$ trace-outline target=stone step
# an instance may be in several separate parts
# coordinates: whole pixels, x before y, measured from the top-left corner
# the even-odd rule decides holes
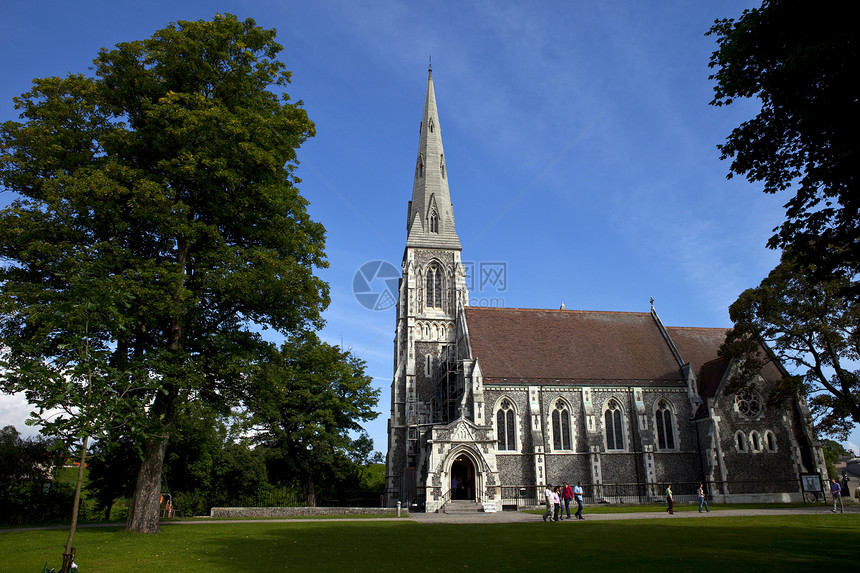
[[[473,501],[453,500],[445,504],[442,509],[443,513],[449,514],[456,513],[476,513],[483,512],[483,505]]]

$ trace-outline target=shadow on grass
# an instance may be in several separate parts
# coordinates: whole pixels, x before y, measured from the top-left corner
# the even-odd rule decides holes
[[[88,573],[142,570],[213,572],[309,571],[316,573],[331,571],[534,571],[550,569],[597,568],[603,571],[693,569],[697,571],[770,571],[777,569],[793,571],[817,569],[825,559],[829,568],[856,568],[857,542],[860,526],[856,516],[777,516],[599,522],[578,522],[567,525],[547,525],[542,522],[501,524],[421,524],[413,522],[367,522],[241,523],[166,527],[160,535],[137,535],[114,529],[83,530],[78,533],[79,566]],[[11,571],[37,571],[48,555],[60,555],[64,532],[25,532],[0,535],[0,548]],[[26,562],[17,560],[25,552],[29,557]]]

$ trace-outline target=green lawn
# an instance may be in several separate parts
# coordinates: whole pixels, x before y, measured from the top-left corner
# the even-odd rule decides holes
[[[130,534],[119,528],[86,528],[77,532],[78,564],[82,573],[161,571],[172,573],[197,572],[354,571],[532,571],[590,569],[605,571],[671,570],[720,571],[809,571],[819,569],[850,571],[857,567],[860,520],[856,514],[746,517],[711,516],[672,520],[585,521],[563,526],[546,524],[537,519],[532,523],[471,525],[423,524],[410,520],[331,522],[245,523],[165,526],[161,535]],[[45,560],[58,567],[67,531],[0,532],[0,572],[39,573]]]

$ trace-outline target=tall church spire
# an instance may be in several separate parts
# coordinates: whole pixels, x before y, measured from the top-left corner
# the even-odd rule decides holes
[[[419,147],[414,176],[412,199],[409,203],[407,225],[407,247],[439,248],[461,250],[461,245],[455,229],[453,211],[450,196],[442,141],[431,68],[428,72],[428,80],[423,117],[420,126]]]

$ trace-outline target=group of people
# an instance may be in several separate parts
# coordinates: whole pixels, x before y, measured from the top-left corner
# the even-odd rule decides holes
[[[573,517],[577,519],[584,519],[582,514],[583,504],[583,493],[582,482],[578,481],[576,486],[572,487],[565,481],[562,486],[554,486],[547,484],[544,493],[547,508],[543,518],[545,522],[550,521],[557,522],[564,519],[566,512],[567,519],[571,519],[570,506],[571,499],[576,501],[578,507]],[[699,503],[698,510],[700,514],[704,510],[710,512],[707,502],[707,497],[702,483],[700,483],[697,490],[697,495]],[[670,483],[667,487],[666,492],[668,506],[667,513],[674,514],[674,498]]]
[[[562,486],[554,486],[547,484],[544,493],[547,508],[542,520],[557,522],[564,519],[566,511],[567,519],[571,519],[570,506],[571,500],[575,500],[579,507],[573,517],[584,520],[582,513],[583,505],[583,493],[582,482],[580,481],[572,488],[564,481]],[[842,488],[838,480],[831,479],[830,488],[833,500],[833,510],[835,514],[838,501],[841,512],[844,512],[841,496]],[[699,514],[704,510],[710,512],[707,502],[707,496],[704,489],[704,485],[700,483],[697,490],[698,508]],[[666,488],[667,513],[674,514],[674,498],[671,484]],[[849,478],[843,473],[845,483],[847,484]]]
[[[565,481],[562,486],[553,486],[547,483],[544,493],[547,509],[543,517],[544,522],[550,521],[557,522],[565,518],[565,513],[568,520],[572,518],[570,510],[570,504],[571,500],[576,501],[578,508],[573,517],[580,520],[584,519],[582,514],[583,504],[583,493],[582,482],[578,481],[576,486],[572,487]],[[562,503],[564,504],[563,510]]]

